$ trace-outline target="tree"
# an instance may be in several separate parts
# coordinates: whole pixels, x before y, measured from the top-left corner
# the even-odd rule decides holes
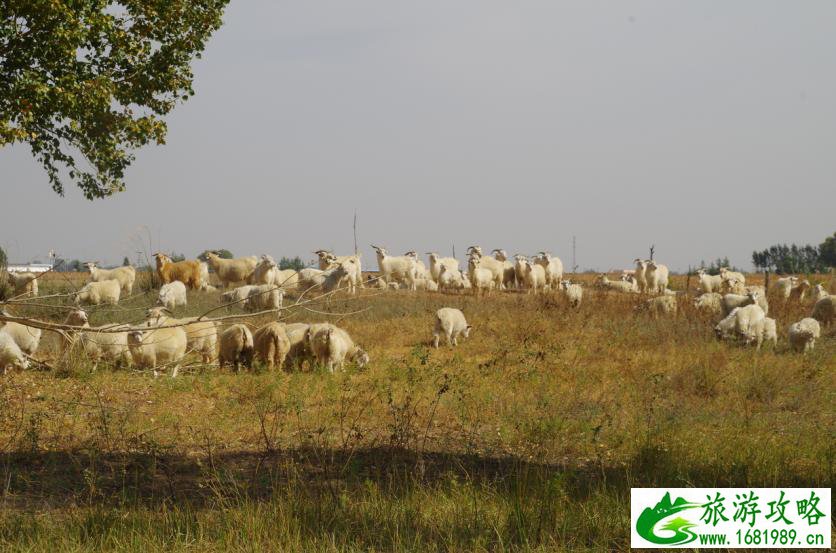
[[[0,249],[0,269],[5,268],[7,265],[8,259],[7,261],[7,256],[5,252],[1,246]]]
[[[164,118],[178,102],[193,95],[191,61],[200,56],[210,35],[221,26],[223,12],[229,0],[79,0],[72,2],[49,0],[6,0],[0,4],[0,147],[16,143],[28,143],[34,157],[43,165],[55,193],[64,195],[64,172],[80,188],[87,199],[104,198],[124,189],[124,172],[134,158],[130,151],[152,142],[163,144],[167,129]],[[84,158],[89,168],[79,162]]]
[[[301,258],[297,256],[291,259],[287,257],[281,257],[279,264],[279,269],[284,270],[288,269],[292,269],[298,271],[306,267],[305,263],[301,259]]]
[[[219,258],[226,259],[233,259],[234,255],[229,250],[225,249],[217,249],[213,250],[207,250],[200,254],[197,258],[202,261],[206,262],[207,260],[206,253],[213,252],[217,254]]]
[[[836,232],[834,232],[832,236],[827,237],[819,246],[819,257],[822,265],[829,268],[836,267]]]
[[[122,266],[130,266],[130,261],[128,257],[126,255],[123,259]]]
[[[779,274],[808,273],[823,272],[834,266],[834,249],[836,249],[836,232],[834,235],[825,239],[823,243],[817,247],[812,245],[780,244],[771,246],[765,250],[752,252],[752,261],[756,268],[763,270],[770,270]]]

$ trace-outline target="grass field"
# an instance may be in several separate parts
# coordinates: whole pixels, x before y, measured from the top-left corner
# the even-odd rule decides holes
[[[324,371],[268,373],[260,369],[240,374],[192,365],[177,378],[153,378],[147,371],[101,368],[94,373],[83,359],[50,363],[56,370],[9,373],[0,384],[0,548],[4,551],[610,551],[629,549],[629,491],[636,486],[833,486],[836,342],[831,328],[808,356],[786,352],[786,325],[808,315],[810,305],[771,303],[770,315],[778,319],[779,346],[758,351],[715,341],[711,321],[694,313],[685,299],[676,318],[657,319],[633,313],[636,297],[588,293],[580,310],[572,310],[560,297],[507,294],[478,299],[468,296],[398,292],[375,294],[316,307],[353,316],[294,311],[291,320],[338,320],[371,355],[370,367],[331,374]],[[475,329],[457,349],[429,349],[433,312],[441,306],[461,307]],[[139,320],[154,294],[137,294],[118,307],[94,310],[91,323]],[[185,313],[198,315],[217,303],[217,296],[194,292]],[[42,295],[78,284],[52,275],[41,285]],[[31,307],[19,312],[60,320],[55,308]],[[55,336],[44,337],[42,356],[54,356]],[[685,288],[685,277],[675,277],[673,288]]]

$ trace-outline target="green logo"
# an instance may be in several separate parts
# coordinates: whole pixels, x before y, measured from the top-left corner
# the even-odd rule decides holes
[[[636,525],[637,533],[646,540],[653,543],[663,545],[680,545],[689,543],[697,539],[697,535],[689,529],[697,525],[681,517],[674,518],[659,528],[659,530],[672,531],[674,535],[667,537],[658,536],[655,532],[656,525],[665,519],[683,510],[700,507],[700,504],[686,501],[682,498],[677,498],[672,504],[669,491],[654,508],[645,508],[637,520]]]

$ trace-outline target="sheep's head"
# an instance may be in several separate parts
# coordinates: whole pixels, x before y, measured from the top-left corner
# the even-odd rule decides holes
[[[435,252],[426,252],[426,255],[428,255],[430,262],[433,263],[437,261],[439,257],[439,255]]]
[[[324,259],[331,253],[327,250],[318,250],[314,252],[312,253],[315,253],[320,259]]]
[[[159,252],[152,254],[157,263],[157,267],[167,264],[172,263],[172,259],[166,254]]]
[[[720,267],[719,269],[719,273],[720,275],[725,276],[728,271],[729,270],[725,267]]]
[[[700,268],[696,271],[696,275],[701,276],[703,276],[707,274],[706,270],[704,268]]]
[[[798,283],[797,287],[803,290],[809,289],[811,285],[809,281],[805,279],[803,280],[802,280]]]
[[[645,262],[648,269],[656,270],[658,267],[658,266],[654,261],[650,260]]]
[[[568,280],[564,280],[560,282],[560,286],[565,290],[568,290],[571,284],[572,283]]]
[[[97,266],[97,262],[86,262],[85,261],[84,266],[88,271],[92,272],[92,269],[95,269]]]
[[[89,320],[87,312],[81,309],[77,309],[69,312],[65,321],[65,324],[75,326],[84,326],[89,324]]]
[[[139,330],[135,330],[128,332],[127,336],[128,344],[135,347],[142,345],[144,332]]]
[[[474,246],[469,246],[467,249],[467,253],[470,254],[478,254],[480,257],[482,254],[482,250],[480,246],[476,245]]]
[[[462,336],[465,338],[469,338],[469,335],[472,328],[472,325],[467,325],[463,331],[462,332]]]
[[[384,257],[387,255],[387,251],[385,248],[374,245],[370,246],[377,251],[378,256]]]
[[[411,250],[404,253],[404,256],[414,258],[412,259],[417,259],[417,255],[416,251],[412,250]]]
[[[367,352],[361,348],[357,347],[352,356],[352,360],[356,363],[359,368],[364,368],[370,363],[370,358]]]

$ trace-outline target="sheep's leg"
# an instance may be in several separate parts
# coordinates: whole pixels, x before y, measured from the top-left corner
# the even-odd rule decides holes
[[[453,347],[454,343],[451,331],[446,334],[447,338],[448,347]]]
[[[171,378],[175,378],[178,376],[179,372],[180,364],[178,363],[173,369],[172,371]]]
[[[440,338],[438,333],[434,333],[433,336],[433,345],[436,350],[439,346],[439,344]]]

